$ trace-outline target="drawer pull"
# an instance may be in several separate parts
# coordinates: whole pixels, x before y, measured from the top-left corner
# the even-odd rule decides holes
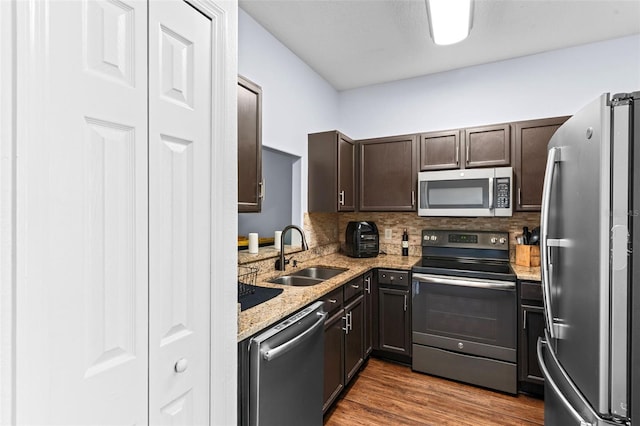
[[[355,289],[359,289],[360,287],[361,286],[357,285],[352,284],[351,287]]]
[[[337,302],[337,300],[335,299],[327,299],[327,301],[333,304],[336,304]]]

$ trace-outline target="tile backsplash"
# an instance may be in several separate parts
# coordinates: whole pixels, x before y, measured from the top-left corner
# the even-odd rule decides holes
[[[304,227],[310,246],[315,247],[332,244],[336,248],[338,243],[343,244],[345,239],[345,229],[349,221],[372,221],[376,223],[380,234],[380,249],[389,254],[400,254],[403,229],[407,229],[409,236],[409,254],[419,256],[421,252],[420,239],[422,229],[440,229],[479,230],[509,232],[512,261],[515,256],[516,237],[522,234],[522,226],[528,226],[530,230],[539,225],[540,219],[540,212],[514,213],[512,217],[498,218],[420,217],[414,212],[356,212],[354,213],[305,213]],[[390,229],[392,234],[391,239],[385,239],[385,229]]]

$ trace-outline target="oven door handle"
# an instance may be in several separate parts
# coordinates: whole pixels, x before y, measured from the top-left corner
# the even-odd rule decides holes
[[[413,274],[413,280],[418,282],[434,284],[450,285],[488,289],[503,290],[514,290],[516,286],[515,282],[509,281],[486,280],[467,278],[456,278],[441,276],[418,274]]]

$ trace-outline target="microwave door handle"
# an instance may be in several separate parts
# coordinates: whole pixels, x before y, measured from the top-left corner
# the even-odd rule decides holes
[[[494,178],[490,177],[489,180],[489,198],[488,202],[489,206],[488,206],[490,210],[494,210]]]
[[[556,338],[553,326],[553,318],[551,302],[551,277],[549,271],[550,266],[548,232],[548,227],[550,203],[552,188],[551,188],[558,158],[559,150],[556,146],[549,149],[548,154],[543,186],[543,193],[541,209],[540,232],[541,237],[540,241],[542,270],[542,287],[544,311],[544,316],[546,327],[549,333],[549,338]]]

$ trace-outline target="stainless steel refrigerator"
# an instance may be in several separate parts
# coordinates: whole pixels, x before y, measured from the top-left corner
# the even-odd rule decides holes
[[[640,424],[640,282],[636,279],[640,268],[640,253],[634,253],[634,246],[640,251],[640,92],[625,94],[604,94],[583,108],[558,129],[550,141],[544,184],[541,220],[542,285],[545,310],[545,338],[538,341],[538,359],[545,378],[545,425],[571,425]]]

